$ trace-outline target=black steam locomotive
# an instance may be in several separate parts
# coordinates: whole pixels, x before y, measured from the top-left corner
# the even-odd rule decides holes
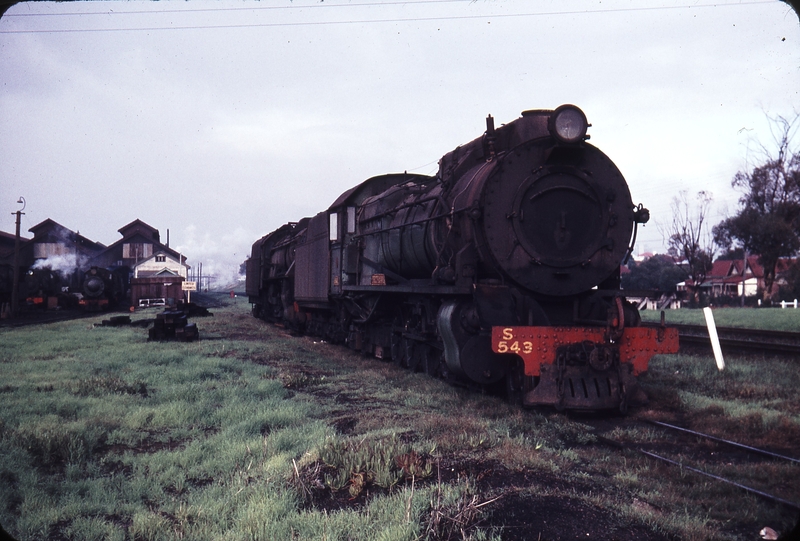
[[[21,297],[28,307],[39,309],[53,308],[59,306],[69,305],[69,291],[72,280],[72,275],[48,267],[34,266],[26,271],[20,282]],[[9,276],[13,281],[13,270]]]
[[[79,304],[85,311],[97,311],[106,310],[117,307],[125,301],[128,282],[128,267],[106,268],[93,266],[84,272],[81,284],[81,297]]]
[[[355,350],[448,379],[488,387],[504,386],[512,399],[525,405],[552,405],[560,409],[621,409],[646,400],[634,377],[645,371],[653,354],[677,351],[677,333],[674,329],[641,327],[638,311],[620,292],[620,263],[631,253],[636,226],[649,220],[648,210],[634,204],[623,176],[608,157],[589,143],[585,113],[571,104],[552,110],[530,110],[514,121],[497,128],[489,115],[485,134],[440,158],[438,175],[392,174],[373,177],[342,194],[325,212],[283,226],[255,242],[247,266],[247,291],[255,316],[335,342],[343,342]]]

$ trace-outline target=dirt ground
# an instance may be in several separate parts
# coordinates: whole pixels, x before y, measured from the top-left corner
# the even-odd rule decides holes
[[[465,531],[478,527],[498,533],[503,541],[561,541],[584,540],[633,541],[663,541],[677,539],[655,533],[645,526],[621,526],[602,509],[588,504],[576,498],[532,494],[526,489],[531,486],[565,486],[557,477],[533,471],[512,471],[496,461],[486,461],[446,459],[440,462],[437,474],[417,484],[434,485],[439,482],[456,484],[460,479],[470,478],[475,481],[474,495],[479,503],[490,501],[478,516],[472,516],[473,522],[463,525]],[[308,506],[332,512],[344,508],[361,509],[377,494],[386,493],[385,489],[372,486],[353,499],[346,490],[332,492],[327,489],[315,492]],[[433,539],[461,539],[460,535],[452,537],[444,536]],[[582,487],[571,486],[577,491]]]

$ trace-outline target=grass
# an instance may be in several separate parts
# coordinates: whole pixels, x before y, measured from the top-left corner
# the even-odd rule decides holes
[[[715,324],[720,327],[734,327],[797,332],[800,328],[800,310],[789,308],[784,309],[778,308],[713,308]],[[702,309],[693,309],[683,308],[676,310],[665,310],[665,316],[667,324],[683,324],[702,325],[706,324]],[[644,321],[655,322],[660,321],[660,311],[645,310],[640,313]]]
[[[0,415],[0,477],[5,485],[0,500],[0,521],[19,539],[71,538],[76,539],[305,539],[346,537],[353,539],[414,539],[424,526],[419,515],[431,512],[432,488],[418,488],[412,495],[404,486],[372,501],[361,511],[332,513],[302,508],[300,495],[290,479],[298,460],[315,453],[332,462],[342,473],[334,486],[350,485],[355,473],[363,472],[363,484],[392,488],[407,475],[417,478],[431,475],[431,464],[422,463],[411,446],[393,438],[354,440],[338,437],[311,396],[294,394],[326,379],[318,373],[318,354],[302,349],[294,339],[267,331],[267,341],[226,339],[248,327],[263,337],[264,326],[244,313],[240,304],[199,323],[206,339],[193,343],[148,343],[142,329],[93,327],[94,319],[1,331],[4,347],[0,359],[0,372],[6,384],[2,389],[4,409]],[[440,489],[443,509],[465,492],[449,485]],[[377,371],[374,384],[384,385],[389,375]],[[400,389],[385,399],[406,394]]]
[[[2,496],[2,523],[23,539],[45,539],[59,532],[76,538],[106,537],[155,539],[187,534],[196,539],[220,539],[237,515],[237,509],[270,484],[279,487],[274,504],[278,505],[293,494],[282,486],[286,461],[331,436],[330,427],[312,416],[312,403],[288,399],[289,391],[262,366],[220,354],[220,346],[232,347],[236,341],[150,344],[140,329],[91,328],[83,321],[2,331],[4,347],[0,363],[5,388],[0,429],[3,446],[0,474],[9,484]],[[251,354],[263,348],[252,344]]]
[[[574,517],[593,517],[608,534],[623,539],[626,531],[648,540],[668,535],[683,539],[748,539],[748,527],[786,528],[795,517],[779,508],[631,454],[615,452],[599,444],[582,417],[516,409],[496,397],[469,392],[308,338],[294,338],[249,316],[245,299],[235,299],[208,318],[196,319],[202,339],[196,342],[148,342],[144,329],[93,327],[101,318],[0,330],[0,400],[0,523],[19,539],[220,540],[297,539],[523,539],[544,532],[543,538],[585,526]],[[750,443],[793,449],[800,444],[800,406],[797,365],[785,360],[729,357],[726,371],[719,374],[711,358],[671,354],[655,358],[641,382],[655,406],[635,412],[632,417],[678,416],[699,430],[725,435],[745,433]],[[744,469],[745,479],[797,500],[791,492],[800,482],[796,467],[759,465]],[[659,445],[659,432],[629,428],[617,418],[613,438]]]

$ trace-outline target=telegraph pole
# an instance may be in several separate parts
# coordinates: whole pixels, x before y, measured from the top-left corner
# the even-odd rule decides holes
[[[17,203],[24,205],[22,208],[11,215],[16,215],[15,249],[14,253],[13,282],[11,312],[11,318],[16,318],[18,312],[19,294],[19,263],[20,235],[21,217],[24,213],[22,212],[26,205],[24,198],[21,195]]]

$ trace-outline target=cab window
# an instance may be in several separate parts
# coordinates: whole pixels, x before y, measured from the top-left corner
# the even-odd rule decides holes
[[[329,231],[330,237],[329,237],[331,241],[338,241],[338,215],[335,213],[331,213],[329,216]]]

